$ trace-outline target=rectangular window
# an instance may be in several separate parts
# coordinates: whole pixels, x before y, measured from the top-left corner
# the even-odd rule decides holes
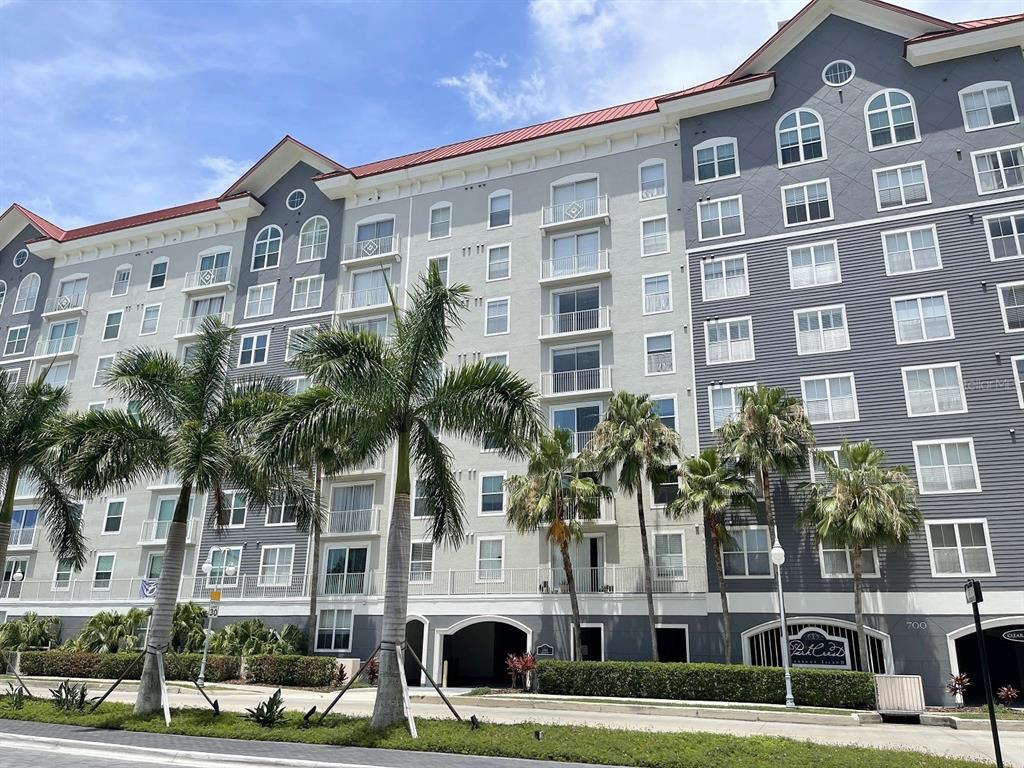
[[[925,163],[921,162],[900,166],[873,170],[877,210],[882,211],[890,209],[930,203],[930,194]]]
[[[788,248],[790,286],[794,289],[840,283],[841,279],[837,240],[791,247]]]
[[[716,180],[733,177],[739,175],[736,140],[732,138],[721,138],[703,142],[694,147],[695,184]]]
[[[855,421],[859,419],[854,377],[853,373],[828,376],[801,378],[804,405],[809,421],[813,424]]]
[[[4,356],[9,356],[25,354],[30,327],[29,325],[11,327],[8,329],[4,351]]]
[[[816,354],[847,350],[851,348],[845,310],[845,305],[832,306],[794,311],[796,329],[797,351],[799,355]]]
[[[670,250],[669,245],[669,236],[666,216],[653,219],[641,221],[642,230],[641,249],[641,257],[666,253]]]
[[[510,277],[510,245],[497,246],[489,247],[487,251],[487,259],[486,278],[487,282],[506,279]]]
[[[926,366],[904,367],[902,372],[908,417],[967,412],[967,407],[963,383],[959,363]]]
[[[652,406],[656,415],[659,417],[664,426],[670,429],[676,430],[676,402],[674,396],[666,396],[662,397],[656,396],[651,398]]]
[[[293,544],[285,546],[264,546],[262,550],[258,582],[258,586],[288,586],[291,582],[294,548]]]
[[[211,565],[211,571],[207,576],[206,583],[207,587],[232,587],[238,584],[241,553],[241,547],[226,548],[215,548],[207,555]],[[228,568],[234,569],[230,575],[226,572]]]
[[[1011,84],[1007,82],[991,82],[980,84],[961,90],[959,94],[965,129],[968,132],[1017,123],[1018,117]]]
[[[426,518],[430,516],[427,505],[427,499],[423,483],[417,479],[414,485],[412,518]]]
[[[451,221],[452,207],[449,205],[441,205],[430,210],[430,218],[428,239],[439,239],[451,236]]]
[[[973,492],[981,490],[980,482],[972,438],[941,441],[917,441],[913,444],[919,487],[922,494]]]
[[[433,573],[433,544],[430,542],[412,542],[411,547],[410,582],[417,583],[428,583],[432,581]]]
[[[645,315],[655,314],[672,311],[671,278],[669,272],[655,275],[645,275],[642,279],[644,310]]]
[[[115,554],[98,554],[96,560],[92,588],[99,590],[108,590],[111,584],[113,571],[116,558]]]
[[[933,576],[939,577],[946,576],[986,576],[995,575],[986,520],[981,519],[927,522],[926,531]]]
[[[109,500],[107,506],[103,530],[104,534],[118,533],[121,529],[125,503],[124,500]]]
[[[706,359],[708,365],[753,360],[755,356],[752,328],[752,318],[748,317],[707,321],[705,325]]]
[[[33,546],[39,515],[38,509],[22,508],[17,508],[12,511],[12,516],[10,524],[10,535],[9,546]]]
[[[489,209],[488,228],[492,229],[510,225],[511,193],[493,194],[489,199]]]
[[[1006,333],[1024,331],[1024,282],[1018,283],[1003,284],[997,286],[1001,310]]]
[[[934,225],[882,233],[882,242],[887,275],[895,275],[941,269],[942,264]]]
[[[107,312],[102,338],[104,341],[109,340],[117,340],[119,336],[123,312],[119,311]]]
[[[302,393],[309,389],[311,385],[311,381],[309,377],[303,376],[285,378],[283,382],[286,394],[294,396]]]
[[[266,363],[269,343],[269,332],[265,332],[241,337],[238,367],[244,367],[262,365]]]
[[[735,528],[728,531],[729,535],[722,544],[722,553],[725,578],[770,577],[772,572],[769,556],[770,546],[767,527],[757,526],[748,528]]]
[[[436,265],[437,267],[442,284],[449,285],[449,257],[446,255],[442,256],[428,257],[428,265]]]
[[[503,581],[503,559],[504,539],[479,539],[478,550],[477,580],[481,582],[490,582]]]
[[[10,369],[0,369],[0,377],[6,380],[6,383],[13,387],[17,385],[20,374],[20,370],[16,368]]]
[[[351,646],[352,624],[352,609],[326,609],[319,612],[317,631],[317,650],[349,652]]]
[[[505,499],[504,486],[505,476],[505,473],[480,474],[480,515],[504,515]]]
[[[675,369],[674,364],[673,333],[650,335],[645,337],[646,375],[657,375],[674,373]]]
[[[59,560],[56,565],[53,586],[54,591],[65,591],[69,590],[74,570],[71,562],[64,560]]]
[[[224,493],[225,520],[228,527],[244,527],[247,513],[247,493],[243,491],[229,491]]]
[[[291,311],[295,311],[319,308],[321,306],[324,275],[315,275],[308,277],[296,279],[294,283]]]
[[[1024,257],[1024,211],[1019,211],[1006,214],[1001,214],[984,217],[984,221],[991,259],[997,261]]]
[[[897,344],[905,344],[953,338],[953,328],[947,298],[945,292],[920,296],[893,298],[891,302],[895,326]]]
[[[272,314],[276,290],[276,283],[270,283],[252,286],[248,289],[244,317],[251,318],[265,316]]]
[[[115,271],[112,287],[111,296],[114,297],[126,295],[128,291],[131,273],[131,267],[123,267]]]
[[[976,179],[978,194],[986,194],[1024,187],[1024,143],[1005,147],[971,153]]]
[[[738,234],[743,234],[744,228],[741,196],[698,202],[698,240],[707,240],[725,237]]]
[[[841,468],[845,468],[849,466],[847,461],[843,460],[839,447],[819,447],[811,450],[809,466],[811,482],[829,484],[830,482],[827,472],[827,468],[824,458],[826,456],[831,459],[834,464]],[[763,498],[763,493],[759,491],[759,498]]]
[[[853,574],[852,563],[852,552],[850,548],[838,543],[826,541],[819,544],[821,571],[822,578],[852,578]],[[861,565],[862,575],[869,578],[878,576],[877,559],[877,552],[872,548],[866,548],[861,550]]]
[[[161,305],[157,304],[155,305],[149,305],[144,308],[144,312],[140,328],[140,335],[148,335],[155,334],[158,329],[161,307]]]
[[[1013,367],[1017,393],[1021,409],[1024,409],[1024,356],[1020,356],[1010,359]]]
[[[44,382],[53,387],[64,387],[69,383],[71,366],[70,362],[51,364],[44,378]]]
[[[639,183],[640,187],[639,194],[640,200],[647,200],[666,196],[666,168],[664,162],[653,162],[639,167]]]
[[[685,561],[683,543],[683,537],[681,533],[670,533],[668,534],[655,534],[654,538],[655,550],[655,570],[656,578],[663,579],[680,579],[685,578]]]
[[[149,290],[159,289],[165,286],[168,267],[168,261],[159,261],[152,264],[150,277],[148,287]]]
[[[749,292],[746,255],[739,255],[705,261],[701,263],[702,290],[703,301],[709,301],[746,296]]]
[[[292,498],[285,496],[283,497],[279,496],[267,509],[265,525],[269,526],[282,525],[292,525],[296,523],[297,516],[295,503]]]
[[[812,222],[832,220],[833,216],[831,201],[830,184],[828,178],[804,184],[785,186],[781,188],[784,210],[785,226],[793,226]]]
[[[285,362],[289,362],[293,360],[298,353],[305,336],[310,333],[313,326],[307,325],[290,327],[287,332],[285,355]]]
[[[500,335],[509,333],[509,298],[501,298],[499,299],[487,299],[485,307],[485,336],[496,335]]]
[[[730,384],[709,387],[709,405],[710,427],[713,432],[737,415],[741,405],[740,391],[746,389],[752,390],[756,387],[756,383],[743,383],[741,384]]]
[[[150,553],[147,560],[146,577],[149,580],[155,580],[160,578],[162,571],[164,556],[163,554]]]

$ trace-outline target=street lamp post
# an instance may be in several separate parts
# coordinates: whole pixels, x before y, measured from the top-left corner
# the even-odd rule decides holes
[[[774,543],[770,552],[770,558],[776,569],[780,622],[780,646],[784,670],[786,694],[786,708],[796,707],[793,695],[787,627],[781,569],[785,561],[785,552],[778,539],[778,534],[776,529]]]
[[[198,676],[196,682],[199,687],[205,686],[205,671],[207,663],[210,642],[212,634],[212,627],[213,611],[208,609],[207,624],[204,630],[204,643],[201,664]],[[227,551],[226,547],[212,547],[208,552],[207,560],[203,564],[201,568],[205,576],[209,577],[213,569],[212,558],[214,551]],[[224,576],[233,577],[237,571],[236,566],[225,564],[222,572]]]

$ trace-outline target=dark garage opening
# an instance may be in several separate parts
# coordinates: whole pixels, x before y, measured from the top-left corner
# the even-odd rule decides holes
[[[661,662],[688,662],[686,628],[682,627],[657,627],[658,654]]]
[[[1009,625],[984,629],[984,635],[993,691],[1009,684],[1018,690],[1024,689],[1024,642],[1018,642],[1007,639],[1004,635],[1015,630],[1024,632],[1024,625]],[[964,696],[964,703],[970,705],[982,705],[986,702],[976,632],[966,636],[956,639],[955,643],[959,672],[967,674],[971,682]]]
[[[451,635],[445,636],[443,646],[443,660],[447,663],[448,675],[447,682],[450,687],[476,687],[480,686],[503,687],[510,685],[511,681],[506,671],[505,660],[509,653],[524,653],[527,649],[526,633],[515,627],[500,622],[484,621],[466,627]]]

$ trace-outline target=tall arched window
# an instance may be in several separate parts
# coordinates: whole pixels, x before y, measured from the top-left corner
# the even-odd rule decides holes
[[[278,267],[282,240],[282,231],[277,225],[268,225],[259,231],[253,244],[252,263],[252,271]]]
[[[821,115],[811,109],[799,109],[788,112],[781,117],[776,128],[779,167],[810,162],[826,158]]]
[[[869,99],[865,108],[865,119],[869,148],[873,150],[918,141],[919,137],[914,101],[909,94],[900,90],[890,89],[879,92]]]
[[[31,273],[24,278],[19,286],[14,309],[14,313],[22,313],[34,311],[40,287],[40,279],[37,273]]]
[[[304,223],[300,231],[297,261],[303,262],[326,259],[329,234],[329,222],[325,217],[317,215],[310,218]]]
[[[6,281],[0,280],[0,312],[2,312],[3,306],[5,301],[7,290],[7,286]]]

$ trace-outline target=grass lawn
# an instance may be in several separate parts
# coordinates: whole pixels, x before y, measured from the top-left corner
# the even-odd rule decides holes
[[[479,730],[471,730],[468,724],[445,720],[418,719],[419,739],[414,741],[401,726],[383,732],[371,730],[368,719],[331,715],[323,726],[301,729],[301,716],[291,712],[283,724],[267,729],[251,723],[231,712],[215,717],[209,710],[187,709],[174,711],[171,728],[164,727],[162,716],[134,717],[128,704],[104,703],[95,714],[58,712],[48,700],[32,699],[16,711],[0,701],[0,718],[79,725],[100,728],[186,735],[482,755],[657,768],[705,768],[712,765],[733,768],[764,768],[773,764],[817,768],[983,768],[984,763],[914,753],[812,744],[774,737],[741,737],[704,733],[654,733],[571,726],[483,724]],[[535,740],[534,730],[544,730],[543,740]]]
[[[987,708],[979,707],[966,707],[964,708],[946,708],[939,710],[929,710],[929,714],[937,714],[948,715],[968,719],[983,719],[987,720],[989,716]],[[1001,706],[996,706],[996,714],[997,720],[1013,720],[1024,721],[1024,709],[1017,708],[1011,709]]]

